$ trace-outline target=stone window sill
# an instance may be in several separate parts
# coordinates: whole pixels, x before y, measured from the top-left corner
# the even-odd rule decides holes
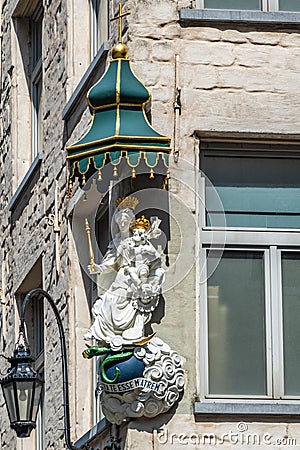
[[[272,416],[270,417],[279,416],[300,416],[300,403],[269,403],[265,402],[249,403],[210,402],[196,402],[194,405],[194,414],[197,416],[220,416],[224,415],[229,416]]]
[[[231,23],[240,23],[273,24],[284,26],[299,26],[300,20],[300,12],[270,12],[238,10],[189,9],[185,8],[179,10],[180,20],[181,24],[187,26],[195,25],[196,26],[206,22]]]
[[[78,449],[83,449],[97,437],[103,433],[108,431],[109,427],[109,422],[104,418],[94,426],[86,433],[82,436],[74,443],[74,447]]]
[[[21,209],[23,209],[23,206],[27,204],[30,196],[33,185],[37,177],[41,164],[42,158],[42,154],[38,153],[29,169],[25,175],[23,179],[9,203],[8,207],[10,212],[14,212],[21,203]]]

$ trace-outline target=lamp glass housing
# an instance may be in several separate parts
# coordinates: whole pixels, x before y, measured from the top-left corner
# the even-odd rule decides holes
[[[33,429],[36,425],[36,418],[41,396],[42,388],[44,383],[40,375],[33,369],[31,363],[35,361],[30,355],[30,350],[19,344],[14,353],[13,357],[9,359],[11,366],[7,374],[0,382],[2,386],[3,393],[9,416],[11,426],[16,432],[18,437],[28,437]]]
[[[10,422],[15,422],[17,419],[16,407],[14,393],[14,386],[13,382],[11,382],[4,385],[2,385],[3,389],[3,392],[5,401],[9,415]]]

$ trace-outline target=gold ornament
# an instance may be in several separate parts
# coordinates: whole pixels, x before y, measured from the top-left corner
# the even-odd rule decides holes
[[[145,229],[147,232],[150,227],[150,221],[148,219],[147,220],[143,214],[142,216],[135,221],[132,228]]]
[[[85,220],[85,228],[88,240],[89,254],[90,260],[91,272],[93,272],[95,271],[94,254],[92,245],[91,234],[90,226],[87,217]]]
[[[110,20],[112,22],[118,20],[118,43],[113,47],[112,52],[112,58],[115,59],[121,58],[128,59],[129,50],[126,44],[123,44],[122,39],[123,18],[131,14],[128,12],[123,13],[123,7],[121,2],[119,5],[119,14]]]
[[[116,201],[117,205],[120,210],[129,208],[133,210],[135,210],[135,209],[139,203],[139,201],[136,197],[132,196],[127,196],[129,197],[122,197],[117,199]]]
[[[120,43],[119,43],[115,45],[112,50],[112,58],[115,59],[121,58],[124,59],[128,59],[129,51],[129,50],[126,44]]]
[[[69,184],[67,192],[67,199],[69,200],[71,197],[72,195],[73,183],[71,178],[69,181]]]

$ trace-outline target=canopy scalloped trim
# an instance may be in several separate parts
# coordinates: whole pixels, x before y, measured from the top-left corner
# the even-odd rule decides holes
[[[132,169],[134,179],[136,175],[135,170],[142,162],[150,169],[150,178],[154,178],[154,174],[153,170],[159,163],[161,161],[166,169],[167,179],[169,171],[168,167],[169,155],[168,153],[160,152],[134,151],[121,150],[123,151],[111,152],[107,152],[95,155],[89,156],[78,161],[69,161],[69,182],[68,197],[72,196],[71,195],[74,179],[78,176],[80,185],[84,186],[86,182],[86,174],[89,173],[98,172],[98,180],[101,181],[102,179],[101,171],[105,165],[111,163],[114,168],[114,175],[117,168],[125,157],[127,165]]]
[[[145,162],[146,166],[152,169],[156,167],[160,159],[163,161],[165,167],[168,167],[168,154],[161,152],[148,152],[144,151],[134,152],[133,151],[131,155],[125,150],[118,152],[113,152],[115,155],[115,157],[112,156],[112,152],[108,152],[84,158],[79,161],[74,161],[70,162],[70,178],[73,178],[75,174],[75,171],[82,175],[86,174],[90,169],[92,164],[95,170],[101,170],[106,164],[110,163],[115,166],[120,164],[123,156],[126,157],[126,160],[129,167],[134,168],[138,167],[142,159]],[[98,161],[94,159],[97,157]]]

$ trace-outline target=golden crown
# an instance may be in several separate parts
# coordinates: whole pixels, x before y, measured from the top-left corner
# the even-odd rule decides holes
[[[123,209],[129,208],[133,210],[135,210],[135,209],[139,203],[139,201],[136,197],[132,196],[127,196],[129,197],[121,197],[116,200],[117,205],[120,210]]]
[[[133,224],[133,228],[145,229],[147,232],[150,227],[150,221],[148,219],[147,220],[143,214],[140,218],[136,219],[134,223]]]

